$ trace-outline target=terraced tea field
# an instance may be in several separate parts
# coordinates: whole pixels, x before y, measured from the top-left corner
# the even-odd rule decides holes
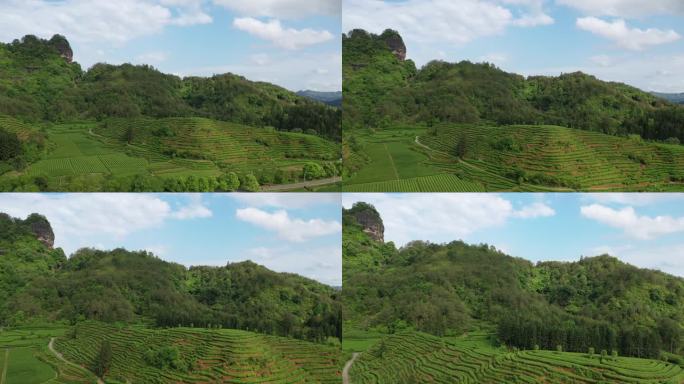
[[[340,145],[313,135],[277,131],[200,118],[136,119],[118,119],[101,122],[91,122],[64,124],[41,128],[28,126],[12,118],[0,117],[0,125],[22,137],[39,134],[46,136],[47,150],[43,157],[29,165],[21,172],[10,172],[0,177],[5,179],[19,176],[46,177],[49,190],[64,190],[75,176],[96,179],[131,177],[137,175],[159,179],[194,177],[215,177],[228,172],[240,174],[252,173],[258,177],[263,174],[273,175],[280,170],[293,176],[287,183],[300,181],[302,167],[308,163],[324,164],[339,161],[340,155]],[[98,182],[92,181],[86,190],[97,190]]]
[[[107,381],[142,383],[336,383],[341,381],[342,358],[340,349],[298,340],[259,334],[237,330],[199,329],[194,328],[150,329],[138,327],[120,327],[93,322],[80,324],[75,338],[67,336],[56,339],[54,348],[67,359],[83,366],[91,366],[103,340],[110,340],[113,353],[111,368],[106,377]],[[161,369],[146,362],[145,351],[162,347],[176,347],[185,369],[168,367]]]
[[[441,338],[417,332],[406,332],[390,336],[375,344],[357,358],[350,371],[352,384],[381,383],[467,383],[488,384],[511,383],[542,383],[609,384],[642,383],[679,384],[684,383],[684,368],[675,365],[655,360],[618,357],[601,359],[596,355],[590,357],[586,354],[545,351],[531,351],[509,352],[501,348],[490,347],[484,334],[454,339]]]
[[[396,127],[375,132],[356,133],[356,138],[363,143],[363,153],[368,157],[369,163],[344,180],[343,190],[357,192],[386,191],[411,192],[527,191],[684,191],[684,146],[644,142],[637,139],[605,135],[600,133],[553,126],[515,126],[493,127],[481,125],[441,125],[430,129],[415,127]],[[459,142],[462,147],[463,159],[458,159]]]

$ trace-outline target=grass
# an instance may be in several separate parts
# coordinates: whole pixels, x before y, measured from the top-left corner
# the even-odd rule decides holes
[[[344,180],[343,190],[352,192],[381,192],[386,191],[409,192],[526,191],[684,191],[684,146],[645,142],[630,138],[611,136],[595,132],[552,126],[516,126],[494,127],[483,125],[441,125],[428,130],[421,127],[396,127],[377,131],[355,132],[356,140],[362,143],[362,151],[368,158],[367,163]],[[456,155],[458,143],[465,139],[465,156],[460,160]],[[447,175],[462,181],[442,181],[437,177]]]
[[[374,344],[360,356],[351,369],[353,383],[402,383],[423,382],[446,383],[587,383],[603,384],[642,383],[681,384],[684,380],[684,368],[675,365],[655,360],[619,357],[602,359],[597,355],[549,351],[510,351],[492,344],[490,335],[482,332],[455,338],[441,338],[418,332],[407,331],[388,336]]]
[[[188,328],[154,329],[132,326],[117,326],[88,322],[79,325],[76,338],[68,336],[57,339],[55,346],[67,359],[85,367],[91,366],[103,340],[109,340],[112,345],[113,353],[112,365],[106,377],[107,381],[158,383],[176,382],[183,383],[217,382],[232,383],[339,383],[341,375],[342,355],[339,348],[292,339],[252,333],[248,331]],[[186,368],[161,368],[148,364],[144,356],[147,350],[163,347],[175,347]]]
[[[40,384],[56,377],[56,373],[51,366],[37,359],[34,349],[29,347],[11,349],[8,358],[8,363],[5,384]]]

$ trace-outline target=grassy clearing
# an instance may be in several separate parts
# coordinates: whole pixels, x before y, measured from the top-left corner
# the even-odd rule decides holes
[[[656,360],[616,357],[602,358],[598,355],[549,351],[510,351],[492,346],[488,334],[476,333],[457,338],[441,338],[417,332],[408,331],[383,338],[362,354],[352,367],[351,374],[354,383],[408,383],[423,382],[446,383],[586,383],[605,384],[642,383],[681,384],[684,380],[684,368]]]

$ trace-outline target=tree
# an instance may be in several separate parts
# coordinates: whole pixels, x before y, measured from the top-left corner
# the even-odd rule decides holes
[[[125,135],[125,139],[128,144],[131,144],[133,141],[135,134],[133,125],[129,125],[126,130]]]
[[[465,134],[463,132],[459,138],[459,140],[456,147],[456,156],[460,158],[460,159],[464,159],[467,153],[467,138]]]
[[[244,176],[240,183],[241,188],[243,191],[252,192],[257,192],[259,189],[259,184],[257,179],[252,173],[248,173],[248,174]]]
[[[100,377],[103,378],[108,371],[111,365],[112,355],[112,350],[110,342],[107,340],[103,340],[101,344],[100,349],[97,356],[96,355],[95,366],[94,372]]]

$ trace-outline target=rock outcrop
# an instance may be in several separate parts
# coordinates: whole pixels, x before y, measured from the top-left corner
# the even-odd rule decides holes
[[[406,57],[406,47],[404,43],[402,38],[398,32],[390,29],[386,29],[382,34],[381,37],[385,42],[397,59],[404,61]]]
[[[73,51],[67,39],[63,35],[56,34],[48,41],[49,45],[55,48],[59,53],[61,57],[65,59],[68,63],[72,63],[73,59]]]
[[[53,248],[55,236],[50,224],[46,217],[35,213],[28,216],[28,218],[24,222],[30,226],[31,230],[36,236],[36,238],[40,241],[46,246],[51,249]]]
[[[354,204],[352,208],[347,212],[352,215],[358,224],[362,227],[364,232],[368,234],[373,240],[380,242],[384,242],[384,227],[383,222],[377,210],[371,205],[363,202],[359,202]]]

